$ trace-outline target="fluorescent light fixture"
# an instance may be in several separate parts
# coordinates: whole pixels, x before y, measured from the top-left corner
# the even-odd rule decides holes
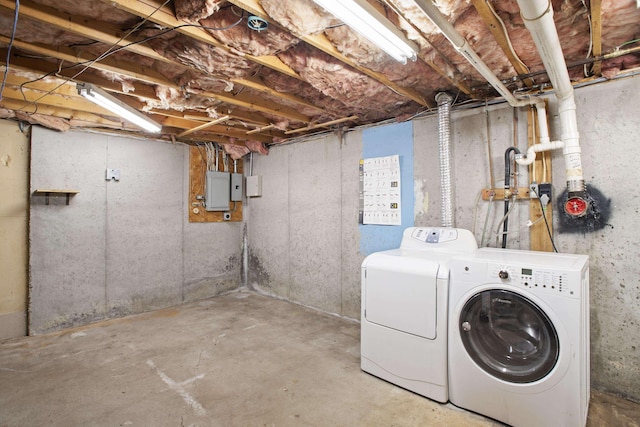
[[[416,60],[416,54],[417,48],[415,44],[405,38],[403,33],[365,0],[315,0],[313,1],[341,20],[347,25],[394,58],[405,65],[407,59]]]
[[[149,132],[158,133],[162,130],[162,126],[138,111],[104,91],[88,83],[77,83],[77,88],[78,94],[92,102],[112,112],[133,123]]]

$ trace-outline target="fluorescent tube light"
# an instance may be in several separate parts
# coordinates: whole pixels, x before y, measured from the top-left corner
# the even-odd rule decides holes
[[[133,123],[149,132],[158,133],[162,130],[162,126],[138,111],[102,90],[89,83],[77,83],[77,88],[78,94],[92,102],[112,112]]]
[[[394,58],[405,65],[407,59],[416,60],[416,54],[417,48],[415,44],[405,38],[403,33],[365,0],[315,0],[313,1],[341,20],[347,25]]]

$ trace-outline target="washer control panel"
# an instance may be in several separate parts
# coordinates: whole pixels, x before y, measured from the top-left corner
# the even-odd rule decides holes
[[[528,266],[498,265],[492,266],[489,273],[492,278],[500,280],[502,283],[506,283],[533,289],[544,289],[561,293],[566,293],[573,295],[574,290],[569,289],[567,273],[551,269],[536,268]]]

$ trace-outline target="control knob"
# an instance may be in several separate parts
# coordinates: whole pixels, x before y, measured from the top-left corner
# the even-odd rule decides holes
[[[498,275],[500,279],[505,280],[509,279],[509,272],[506,270],[500,270],[498,274]]]

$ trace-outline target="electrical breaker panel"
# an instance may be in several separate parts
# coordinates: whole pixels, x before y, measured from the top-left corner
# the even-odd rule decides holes
[[[206,211],[229,211],[230,195],[230,175],[228,172],[206,171],[205,194],[205,207]]]

